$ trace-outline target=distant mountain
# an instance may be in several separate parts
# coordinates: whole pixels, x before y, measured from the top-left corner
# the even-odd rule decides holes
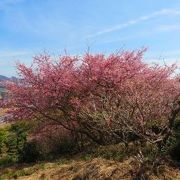
[[[4,81],[9,80],[11,79],[5,76],[1,75],[0,76],[0,81]]]
[[[9,78],[9,77],[2,75],[0,75],[0,82],[7,81],[11,81],[15,82],[19,79],[13,76]]]

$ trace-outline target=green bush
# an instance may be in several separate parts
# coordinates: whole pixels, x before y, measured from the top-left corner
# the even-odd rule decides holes
[[[19,161],[21,153],[22,153],[24,147],[27,142],[27,136],[29,128],[28,124],[27,123],[22,121],[22,122],[15,123],[4,128],[1,128],[0,131],[0,166],[6,165],[17,162]]]
[[[7,128],[2,128],[4,129],[0,129],[0,157],[2,157],[7,150],[6,145],[6,144],[8,137],[8,133],[9,135]]]
[[[179,154],[180,150],[180,116],[176,119],[174,129],[172,135],[168,140],[166,146],[164,146],[164,147],[161,151],[161,152],[164,157],[164,155],[168,156],[167,155],[171,157],[174,162],[178,162],[179,161],[180,163],[180,152]]]
[[[92,147],[88,149],[83,153],[82,158],[86,160],[89,159],[96,157],[101,157],[107,159],[111,159],[121,161],[126,157],[127,157],[128,153],[126,150],[125,146],[124,145],[120,143],[121,144],[111,145],[103,146],[93,147],[92,149]]]
[[[171,144],[169,150],[171,156],[173,160],[180,161],[180,117],[178,117],[175,124],[174,134],[175,135],[171,138],[170,143]]]
[[[63,137],[65,138],[60,139],[60,141],[55,143],[53,148],[52,149],[52,153],[54,153],[56,155],[70,154],[74,152],[75,150],[76,145],[75,144],[73,140],[69,138]]]
[[[22,150],[22,154],[21,152],[19,160],[21,162],[26,162],[28,163],[33,162],[37,162],[35,161],[41,160],[42,156],[40,152],[40,150],[37,143],[38,142],[32,141],[28,142],[27,141],[23,148]]]

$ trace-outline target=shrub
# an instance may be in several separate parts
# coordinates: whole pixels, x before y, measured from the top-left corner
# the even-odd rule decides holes
[[[37,142],[33,141],[29,141],[28,143],[27,141],[23,148],[20,155],[19,160],[21,162],[25,162],[29,163],[32,162],[36,162],[42,159],[42,155],[41,155],[39,146],[38,146]]]
[[[170,146],[169,144],[169,149],[168,149],[170,154],[173,159],[180,162],[180,152],[179,154],[180,150],[180,116],[179,116],[175,124],[174,135],[170,140],[169,142]]]
[[[120,161],[125,160],[123,159],[127,157],[131,154],[130,153],[124,145],[123,143],[119,143],[121,144],[111,145],[101,146],[97,146],[95,145],[90,147],[86,149],[81,153],[82,158],[86,160],[94,158],[99,157],[107,159],[115,160]]]
[[[47,125],[43,127],[41,127],[41,128],[32,138],[36,143],[38,146],[41,152],[41,157],[50,157],[52,158],[60,155],[67,154],[71,154],[77,152],[77,144],[75,140],[70,131],[69,131],[65,129],[61,126],[55,125]]]
[[[0,156],[2,157],[5,152],[7,151],[6,144],[8,136],[8,132],[7,128],[1,128],[0,131]]]
[[[1,128],[0,131],[0,165],[7,165],[13,163],[18,162],[20,158],[20,156],[27,141],[28,125],[24,122],[20,121],[22,122],[15,123],[4,128]]]

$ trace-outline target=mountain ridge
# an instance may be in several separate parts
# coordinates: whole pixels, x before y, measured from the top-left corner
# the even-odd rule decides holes
[[[13,77],[9,77],[2,75],[0,75],[0,82],[7,81],[16,81],[18,79],[16,77],[12,76]]]

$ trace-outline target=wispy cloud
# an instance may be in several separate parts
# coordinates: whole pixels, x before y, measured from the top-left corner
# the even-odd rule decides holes
[[[179,69],[180,67],[180,58],[165,58],[157,59],[159,58],[155,59],[147,59],[149,58],[145,59],[146,62],[152,64],[157,63],[163,65],[168,65],[169,66],[173,64],[176,64]]]
[[[180,24],[168,24],[166,25],[161,25],[156,29],[159,31],[169,31],[180,30]]]
[[[28,51],[22,51],[24,50],[20,51],[0,51],[0,58],[9,58],[7,57],[11,58],[14,57],[18,57],[22,56],[29,55],[32,53]]]
[[[102,30],[97,32],[93,34],[88,35],[88,36],[86,37],[91,38],[102,35],[104,34],[113,32],[118,31],[125,28],[129,27],[142,22],[147,21],[154,18],[161,16],[162,16],[166,15],[165,16],[169,15],[174,16],[172,15],[179,16],[180,16],[180,10],[176,9],[164,9],[157,11],[147,15],[139,17],[135,19],[130,20],[124,23],[119,24]]]
[[[150,54],[145,58],[146,62],[151,63],[158,63],[164,65],[162,64],[170,65],[175,64],[179,67],[177,68],[180,68],[180,49],[175,49],[177,50],[173,50],[167,51],[169,50],[163,51],[154,51],[150,52]]]

